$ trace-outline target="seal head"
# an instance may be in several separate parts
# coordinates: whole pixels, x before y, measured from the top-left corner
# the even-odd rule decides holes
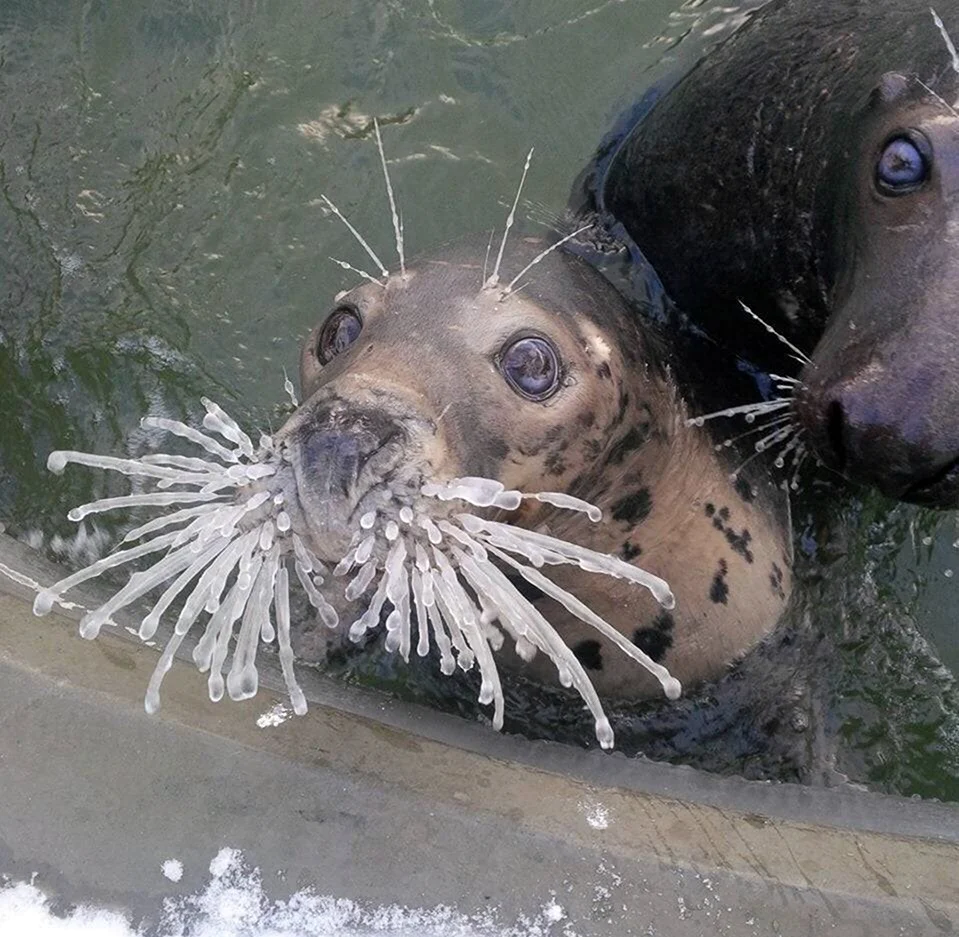
[[[686,684],[716,676],[771,629],[782,612],[790,587],[786,540],[777,506],[782,498],[768,485],[736,485],[704,435],[686,426],[686,414],[656,338],[610,285],[588,264],[559,250],[541,258],[513,291],[484,285],[483,244],[466,242],[407,267],[406,272],[344,293],[303,344],[300,381],[306,399],[274,439],[289,458],[300,515],[293,525],[308,534],[311,549],[324,561],[340,561],[363,514],[430,510],[437,521],[456,507],[420,497],[423,485],[471,475],[496,480],[509,489],[560,492],[601,507],[602,522],[531,500],[490,515],[635,564],[669,582],[678,604],[667,613],[645,590],[574,567],[543,567],[544,571]],[[531,598],[577,655],[600,693],[625,697],[657,694],[656,681],[556,602],[539,593]],[[543,243],[527,239],[512,246],[509,266],[519,271],[544,249]],[[553,676],[540,656],[528,664],[513,659],[539,679]]]
[[[621,224],[655,268],[674,301],[729,352],[778,366],[781,351],[758,335],[744,351],[743,335],[755,335],[739,304],[743,302],[809,355],[796,412],[820,459],[850,478],[874,485],[890,496],[945,508],[959,504],[959,351],[954,322],[959,283],[956,236],[959,225],[959,115],[954,104],[959,89],[948,45],[927,4],[911,1],[889,8],[854,0],[819,3],[790,0],[768,4],[646,109],[597,178],[586,176],[595,208]],[[939,6],[947,25],[959,31],[959,7]]]

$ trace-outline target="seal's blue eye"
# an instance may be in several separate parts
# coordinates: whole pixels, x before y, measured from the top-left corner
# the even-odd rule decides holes
[[[356,311],[349,307],[342,307],[335,310],[328,318],[321,329],[316,351],[317,357],[321,364],[326,364],[334,357],[349,347],[359,335],[362,329],[362,322]]]
[[[927,178],[929,169],[926,157],[912,140],[904,136],[894,138],[887,143],[880,157],[877,167],[877,181],[880,188],[891,194],[902,194],[916,188]]]
[[[499,367],[510,386],[519,394],[531,400],[541,401],[553,395],[559,387],[560,369],[558,355],[552,344],[542,337],[526,337],[511,342],[504,346],[499,358]]]

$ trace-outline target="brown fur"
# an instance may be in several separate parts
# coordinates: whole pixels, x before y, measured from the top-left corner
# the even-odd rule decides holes
[[[783,496],[767,482],[755,496],[742,497],[703,431],[687,427],[685,409],[648,329],[605,280],[583,262],[556,251],[527,273],[528,285],[501,301],[498,289],[481,289],[482,270],[476,245],[465,245],[390,277],[386,289],[369,282],[341,296],[336,307],[354,307],[364,322],[357,341],[323,368],[315,357],[320,325],[303,344],[300,378],[306,401],[279,434],[294,451],[300,501],[317,552],[335,561],[341,556],[343,531],[352,530],[379,486],[416,494],[422,481],[473,475],[495,478],[511,489],[567,492],[603,508],[603,522],[528,501],[510,520],[625,559],[668,580],[678,605],[668,616],[645,590],[628,583],[562,566],[543,569],[688,684],[715,677],[775,626],[790,590],[787,538],[779,518]],[[541,597],[535,602],[578,655],[600,694],[625,697],[656,694],[659,686],[640,667],[552,602]],[[507,340],[522,334],[538,334],[552,339],[564,360],[563,386],[551,399],[537,404],[516,394],[497,369],[497,357]],[[314,483],[318,469],[304,455],[313,428],[334,426],[379,439],[357,481],[332,507]],[[508,266],[518,271],[544,245],[531,241],[513,246]],[[527,665],[512,661],[547,680],[555,679],[552,664],[540,658]]]

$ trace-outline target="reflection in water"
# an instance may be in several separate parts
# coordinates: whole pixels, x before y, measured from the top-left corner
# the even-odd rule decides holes
[[[331,296],[356,281],[325,257],[353,258],[353,243],[319,201],[324,192],[379,246],[392,242],[375,150],[366,143],[374,117],[395,123],[393,175],[406,198],[404,227],[412,256],[469,231],[487,231],[503,219],[498,194],[513,191],[515,168],[534,143],[542,170],[527,192],[530,228],[562,207],[571,181],[622,106],[741,17],[718,3],[668,1],[537,0],[532,3],[374,0],[322,9],[311,3],[210,2],[198,6],[138,0],[17,1],[0,9],[0,414],[0,519],[12,533],[75,536],[65,507],[116,492],[102,475],[74,472],[52,482],[43,463],[55,447],[134,456],[161,443],[138,428],[144,413],[198,420],[192,401],[211,392],[267,433],[280,424],[283,371],[295,371],[296,349]],[[844,774],[882,789],[959,799],[959,704],[950,667],[959,667],[954,615],[957,583],[944,574],[959,566],[955,520],[808,482],[794,509],[800,536],[799,593],[788,627],[717,685],[670,708],[616,714],[619,746],[723,771],[820,781]],[[558,692],[507,690],[507,727],[588,742],[590,725]],[[341,671],[475,715],[475,686],[451,697],[447,684],[367,652],[340,662]]]

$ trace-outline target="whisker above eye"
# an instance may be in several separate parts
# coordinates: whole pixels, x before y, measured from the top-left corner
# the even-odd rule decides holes
[[[484,289],[494,289],[499,283],[499,272],[503,257],[506,243],[511,228],[514,223],[516,210],[529,169],[534,148],[531,148],[527,154],[521,178],[513,203],[507,217],[503,235],[493,270],[491,274],[484,284]]]

